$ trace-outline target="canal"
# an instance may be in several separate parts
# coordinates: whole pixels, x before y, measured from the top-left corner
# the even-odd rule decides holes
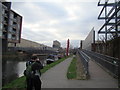
[[[16,57],[16,60],[8,60],[10,59],[2,61],[2,82],[3,86],[11,81],[12,81],[19,77],[23,76],[23,73],[26,67],[26,61],[19,61]]]
[[[4,58],[2,61],[2,84],[3,86],[8,83],[18,78],[19,77],[23,76],[24,74],[23,73],[26,68],[26,61],[30,59],[27,59],[30,57],[25,58],[27,57],[24,58],[24,56],[21,60],[20,57],[16,57],[14,58]],[[45,58],[46,60],[46,56],[38,56],[42,62],[43,65]]]

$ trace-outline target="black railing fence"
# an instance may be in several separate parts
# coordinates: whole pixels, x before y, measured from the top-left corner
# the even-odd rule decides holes
[[[115,77],[116,77],[117,79],[120,74],[120,70],[119,72],[120,68],[120,60],[117,58],[112,57],[105,55],[100,54],[92,51],[83,50],[81,50],[85,53],[98,63],[102,66],[111,74]]]
[[[78,49],[78,54],[83,65],[84,70],[86,75],[89,75],[89,63],[90,57],[87,55],[82,51]]]

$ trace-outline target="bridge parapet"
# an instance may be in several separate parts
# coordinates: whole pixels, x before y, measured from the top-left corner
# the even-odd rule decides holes
[[[18,51],[25,52],[31,54],[52,54],[56,53],[56,51],[51,49],[46,49],[44,50],[38,47],[9,47],[9,50],[12,51]]]

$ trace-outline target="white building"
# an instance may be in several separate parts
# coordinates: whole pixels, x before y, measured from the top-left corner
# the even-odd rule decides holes
[[[86,38],[82,43],[82,49],[89,50],[91,50],[91,46],[92,48],[91,44],[94,43],[95,43],[95,34],[94,27],[90,32]]]

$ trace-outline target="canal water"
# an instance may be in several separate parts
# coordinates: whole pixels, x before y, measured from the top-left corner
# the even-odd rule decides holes
[[[19,57],[15,58],[6,58],[3,60],[2,61],[2,82],[3,86],[8,83],[18,78],[19,77],[23,76],[24,74],[23,73],[26,68],[26,60],[27,62],[26,58],[28,59],[30,57],[25,57],[25,59],[23,56],[23,60]],[[43,65],[44,63],[45,58],[46,60],[46,56],[40,56],[42,55],[38,56],[39,58],[42,62]]]
[[[23,76],[23,73],[26,68],[26,62],[24,61],[12,61],[6,60],[5,62],[4,60],[2,67],[3,72],[2,75],[3,73],[2,77],[3,75],[2,80],[3,78],[2,82],[3,80],[2,84],[4,85],[10,82],[11,81],[12,81],[19,77]]]

